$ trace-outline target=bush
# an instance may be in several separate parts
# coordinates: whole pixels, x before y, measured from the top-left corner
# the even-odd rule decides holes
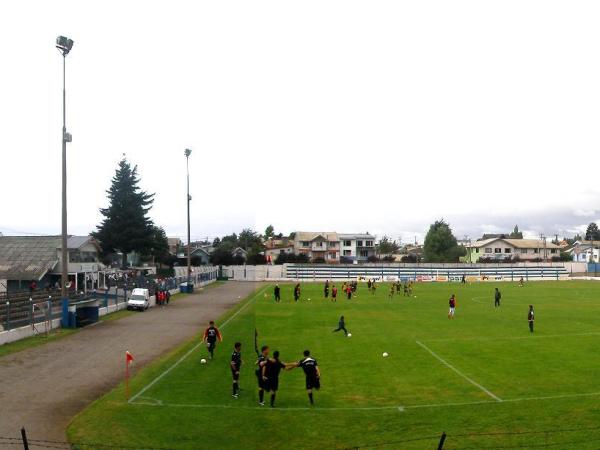
[[[248,255],[247,264],[254,265],[265,265],[267,262],[266,258],[263,254],[259,253],[256,253]]]
[[[321,257],[316,257],[318,258],[313,258],[312,263],[317,264],[323,264],[325,263],[325,259]]]
[[[352,259],[344,256],[341,256],[340,259],[340,264],[351,264],[353,263]]]
[[[368,262],[373,263],[379,262],[379,258],[377,256],[373,255],[372,255],[367,258],[367,260]]]
[[[384,257],[383,256],[382,261],[387,262],[395,262],[396,260],[393,256],[389,255],[388,255]]]
[[[402,256],[401,261],[403,263],[417,263],[417,256],[413,254],[409,254],[409,255]]]

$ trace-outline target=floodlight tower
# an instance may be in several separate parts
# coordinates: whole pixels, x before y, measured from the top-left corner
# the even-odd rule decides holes
[[[61,298],[68,301],[68,263],[67,240],[67,180],[66,149],[66,144],[72,141],[72,136],[66,130],[66,58],[73,46],[73,40],[63,36],[59,36],[56,40],[56,47],[63,56],[63,116],[62,139],[62,210],[61,251],[62,264],[61,283]]]
[[[191,200],[189,184],[189,157],[193,151],[190,149],[185,149],[184,154],[186,158],[187,189],[187,279],[188,287],[191,279],[191,249],[190,251],[191,243],[190,220],[190,202]]]

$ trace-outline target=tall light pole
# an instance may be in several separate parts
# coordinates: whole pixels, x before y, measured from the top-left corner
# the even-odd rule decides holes
[[[191,244],[190,221],[190,203],[191,199],[189,185],[189,157],[191,154],[192,150],[186,148],[184,152],[186,159],[187,188],[187,282],[189,286],[191,278]]]
[[[56,47],[63,56],[63,116],[62,139],[62,230],[61,235],[62,239],[61,248],[62,267],[61,280],[61,296],[63,300],[68,300],[68,261],[67,238],[67,181],[66,148],[66,144],[72,141],[72,137],[66,130],[66,56],[71,51],[73,44],[73,40],[63,36],[59,36],[56,40]]]

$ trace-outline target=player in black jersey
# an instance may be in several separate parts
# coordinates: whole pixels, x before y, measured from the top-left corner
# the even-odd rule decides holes
[[[263,379],[265,383],[265,390],[271,393],[270,400],[270,406],[274,407],[276,395],[278,389],[279,381],[279,377],[281,369],[285,369],[287,365],[279,360],[279,351],[275,351],[273,354],[273,358],[267,359],[263,367]]]
[[[320,390],[320,372],[319,368],[315,359],[310,357],[310,351],[308,350],[303,351],[304,358],[298,362],[288,365],[288,369],[292,369],[297,367],[301,367],[305,373],[306,379],[306,388],[307,392],[311,405],[315,404],[314,403],[313,394],[313,389]]]
[[[259,402],[260,406],[264,406],[264,392],[267,385],[266,380],[263,374],[263,369],[268,359],[269,351],[269,347],[264,345],[261,349],[261,353],[258,357],[256,363],[256,368],[255,373],[257,377],[258,384]]]
[[[216,345],[217,339],[222,342],[222,336],[219,330],[215,326],[214,321],[209,321],[209,327],[205,331],[203,335],[203,342],[205,342],[207,346],[208,350],[210,354],[210,359],[212,359],[214,355],[214,350]]]
[[[239,395],[239,381],[240,371],[242,363],[241,354],[241,343],[237,341],[234,345],[234,349],[231,356],[231,360],[230,364],[231,368],[233,383],[233,391],[232,396],[237,399]]]

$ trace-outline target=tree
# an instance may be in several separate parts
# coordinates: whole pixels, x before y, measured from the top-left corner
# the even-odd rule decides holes
[[[260,235],[256,231],[249,229],[243,229],[238,238],[238,245],[248,252],[258,253],[264,249],[263,243]]]
[[[458,245],[450,227],[443,219],[441,219],[432,224],[426,236],[424,244],[424,255],[426,262],[457,262],[460,256],[464,256],[466,252],[464,247]]]
[[[380,240],[376,246],[376,250],[377,254],[382,255],[390,255],[398,251],[400,247],[396,241],[392,241],[388,236],[383,236]]]
[[[215,249],[210,255],[210,260],[211,264],[216,265],[233,265],[233,257],[231,251],[233,250],[227,245],[222,244]]]
[[[520,231],[519,230],[518,225],[515,225],[513,232],[510,233],[509,238],[512,239],[523,239],[523,233]]]
[[[109,207],[100,209],[100,213],[105,217],[92,235],[99,241],[104,253],[119,251],[122,253],[122,267],[127,268],[127,254],[133,251],[144,253],[150,250],[154,242],[154,230],[152,221],[148,216],[154,200],[154,195],[141,190],[136,166],[132,167],[125,158],[120,161],[108,191]]]
[[[264,234],[264,238],[267,239],[275,237],[274,228],[272,225],[268,225],[265,230]]]
[[[600,229],[599,229],[597,224],[593,222],[592,222],[587,227],[585,239],[589,241],[593,240],[598,241],[596,240],[600,240]]]
[[[165,232],[163,228],[155,225],[151,225],[152,235],[152,240],[148,249],[144,256],[151,256],[157,261],[161,263],[168,264],[171,260],[170,256],[168,240]]]

